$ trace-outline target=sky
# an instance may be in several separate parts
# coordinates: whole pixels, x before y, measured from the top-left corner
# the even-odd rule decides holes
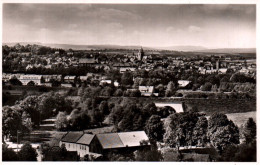
[[[64,44],[97,45],[105,44],[116,45],[131,45],[154,46],[158,47],[187,45],[192,46],[201,46],[209,48],[256,48],[256,5],[237,5],[233,4],[217,5],[186,5],[169,4],[165,5],[145,4],[3,4],[3,43],[10,42],[34,42]]]

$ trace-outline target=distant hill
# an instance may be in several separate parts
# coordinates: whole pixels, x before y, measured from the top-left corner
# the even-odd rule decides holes
[[[214,53],[227,53],[231,54],[236,53],[256,53],[256,48],[221,48],[219,49],[214,49],[198,50],[196,52]]]
[[[206,47],[198,46],[171,46],[167,47],[158,47],[158,49],[168,50],[181,51],[192,51],[203,50],[208,49]]]
[[[200,46],[169,46],[167,47],[143,47],[144,50],[156,50],[160,51],[165,50],[175,51],[192,52],[214,53],[231,53],[229,54],[236,53],[256,53],[256,48],[226,48],[210,49]],[[101,45],[83,45],[63,44],[51,44],[36,42],[20,42],[21,45],[33,44],[51,47],[52,48],[59,48],[67,50],[69,49],[80,50],[89,50],[94,49],[92,50],[103,49],[139,49],[142,47],[138,45],[129,46],[117,45],[111,45],[107,44]],[[14,42],[12,43],[3,43],[3,45],[13,46],[19,42]]]

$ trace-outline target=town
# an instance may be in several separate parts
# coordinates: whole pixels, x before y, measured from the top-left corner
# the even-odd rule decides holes
[[[3,122],[3,133],[6,143],[13,147],[16,152],[21,150],[18,146],[29,140],[36,149],[38,161],[62,160],[73,161],[85,160],[110,161],[122,160],[153,161],[229,161],[227,156],[223,156],[223,151],[226,155],[232,145],[243,143],[246,135],[240,138],[239,130],[245,132],[244,123],[254,124],[256,105],[256,65],[255,54],[205,53],[181,52],[157,50],[146,50],[142,48],[130,50],[66,50],[37,45],[20,45],[19,43],[13,46],[3,46]],[[220,130],[225,127],[230,127],[233,140],[223,139],[223,142],[214,142],[217,133],[209,128],[210,124]],[[235,113],[246,115],[239,121],[232,122]],[[215,125],[219,118],[232,125]],[[188,125],[182,125],[183,120],[188,121]],[[173,130],[178,126],[182,130]],[[183,132],[176,136],[177,131]],[[178,139],[172,138],[173,134]]]

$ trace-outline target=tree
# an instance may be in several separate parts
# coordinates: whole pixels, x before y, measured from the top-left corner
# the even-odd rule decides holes
[[[164,132],[165,132],[164,129],[163,124],[161,120],[160,116],[156,115],[152,115],[146,123],[145,127],[145,131],[150,139],[157,141],[162,141]]]
[[[105,115],[108,115],[109,114],[109,110],[108,103],[107,101],[102,101],[99,106],[99,110]]]
[[[2,144],[2,160],[5,161],[18,161],[18,159],[17,155],[13,149],[7,147],[9,146],[5,144]]]
[[[68,122],[67,117],[65,112],[59,112],[56,119],[55,124],[56,129],[60,131],[66,131],[68,126]]]
[[[193,145],[193,132],[195,127],[198,120],[201,115],[198,113],[190,111],[192,112],[187,111],[189,112],[177,113],[173,114],[167,117],[165,125],[165,131],[166,131],[164,135],[164,142],[168,145],[172,147],[189,146]]]
[[[26,112],[24,111],[22,115],[22,124],[29,130],[27,131],[32,131],[33,127],[32,129],[33,125],[32,124],[30,115]]]
[[[119,119],[119,123],[115,126],[121,131],[132,131],[141,130],[145,127],[144,126],[145,121],[143,121],[143,117],[140,111],[140,107],[135,104],[130,104],[130,103],[122,108],[124,109],[123,112],[121,114],[121,119]]]
[[[144,106],[142,109],[142,117],[143,115],[145,122],[148,118],[149,119],[150,116],[157,114],[157,109],[156,105],[152,102],[151,102],[149,103],[148,103],[145,105]]]
[[[33,81],[31,81],[27,83],[27,86],[35,86],[35,82]]]
[[[3,135],[11,138],[14,137],[16,137],[18,129],[20,131],[21,131],[25,128],[23,127],[20,113],[16,110],[8,106],[4,106],[6,107],[3,107],[2,112],[2,131]]]
[[[112,96],[113,92],[113,89],[111,87],[107,86],[101,91],[101,95],[104,96]]]
[[[132,72],[127,72],[129,71],[125,72],[124,72],[121,78],[121,84],[124,85],[132,85],[133,83],[133,77],[131,73]]]
[[[212,85],[210,82],[206,82],[202,87],[201,90],[204,91],[211,91]]]
[[[114,94],[114,96],[123,96],[123,91],[121,89],[117,89]]]
[[[202,116],[203,117],[200,117],[196,124],[196,125],[193,131],[193,138],[194,144],[198,145],[199,146],[205,146],[208,141],[207,132],[208,126],[208,122],[206,117]]]
[[[64,143],[63,145],[62,143],[61,147],[50,147],[48,143],[43,143],[42,145],[41,143],[40,149],[43,156],[43,161],[66,161],[67,154],[68,154],[67,150]]]
[[[167,86],[166,93],[165,91],[165,96],[168,97],[172,96],[175,92],[175,84],[171,81],[170,81]]]
[[[33,126],[38,126],[40,123],[41,118],[39,110],[39,103],[41,99],[40,97],[34,96],[32,95],[25,98],[25,99],[20,102],[19,106],[21,109],[21,110],[26,112],[30,115],[32,123],[33,123]]]
[[[86,112],[80,112],[77,114],[73,114],[74,112],[73,110],[72,113],[71,113],[69,121],[71,131],[72,130],[78,131],[83,130],[89,128],[91,122],[91,118],[89,116]]]
[[[167,106],[159,108],[159,115],[162,117],[160,118],[165,118],[169,116],[171,114],[176,113],[176,110],[170,106]]]
[[[243,126],[242,129],[242,136],[244,139],[246,144],[248,144],[252,142],[256,139],[256,124],[253,119],[254,118],[249,118]]]
[[[9,80],[12,85],[17,85],[21,86],[22,84],[22,82],[15,77],[13,78],[12,78]]]
[[[222,153],[222,152],[227,146],[235,144],[239,144],[239,132],[238,127],[232,122],[234,121],[229,120],[225,114],[218,113],[214,113],[209,119],[208,124],[208,134],[209,140],[213,146],[217,149],[220,154]]]
[[[134,155],[135,157],[135,161],[160,161],[164,158],[163,157],[160,151],[157,150],[157,148],[153,148],[149,149],[150,148],[146,148],[139,150],[135,151]]]
[[[36,151],[29,142],[26,142],[21,148],[21,149],[18,153],[19,160],[22,161],[37,161],[37,155],[38,155]]]

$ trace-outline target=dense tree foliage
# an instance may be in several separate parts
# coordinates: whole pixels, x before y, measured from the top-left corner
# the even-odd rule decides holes
[[[14,150],[10,148],[9,149],[7,144],[2,144],[2,161],[18,161],[18,157]]]
[[[239,132],[238,127],[232,122],[234,121],[229,120],[226,115],[219,113],[215,113],[209,118],[208,125],[208,136],[211,143],[220,153],[228,146],[234,144],[239,144]]]
[[[205,146],[208,142],[207,132],[208,126],[208,122],[206,117],[203,116],[199,118],[193,131],[193,141],[195,145],[200,146]]]
[[[163,124],[161,120],[160,116],[156,115],[152,115],[148,120],[146,123],[145,127],[145,131],[147,134],[150,140],[161,141],[163,140],[163,135],[165,131],[164,130]]]
[[[65,112],[59,112],[56,119],[55,124],[56,129],[60,131],[66,131],[68,127],[68,122],[67,117]]]
[[[21,136],[23,134],[29,132],[29,129],[25,126],[23,124],[22,120],[22,116],[21,112],[20,112],[14,108],[6,106],[2,108],[2,130],[3,136],[6,136],[11,138],[12,139],[16,137],[19,131]]]
[[[256,128],[256,124],[253,119],[254,118],[249,118],[243,126],[242,131],[242,137],[244,140],[246,144],[248,144],[254,141],[255,139],[256,141],[256,133],[257,129]]]
[[[27,143],[24,143],[22,147],[21,146],[21,150],[18,153],[19,161],[37,161],[37,155],[38,155],[36,151],[29,142],[25,142]]]
[[[178,113],[170,115],[166,120],[166,124],[165,129],[166,131],[164,135],[164,142],[168,145],[172,147],[189,146],[194,144],[193,139],[193,135],[194,129],[196,126],[198,119],[199,121],[200,114],[199,114],[195,112],[185,112],[181,113]]]

